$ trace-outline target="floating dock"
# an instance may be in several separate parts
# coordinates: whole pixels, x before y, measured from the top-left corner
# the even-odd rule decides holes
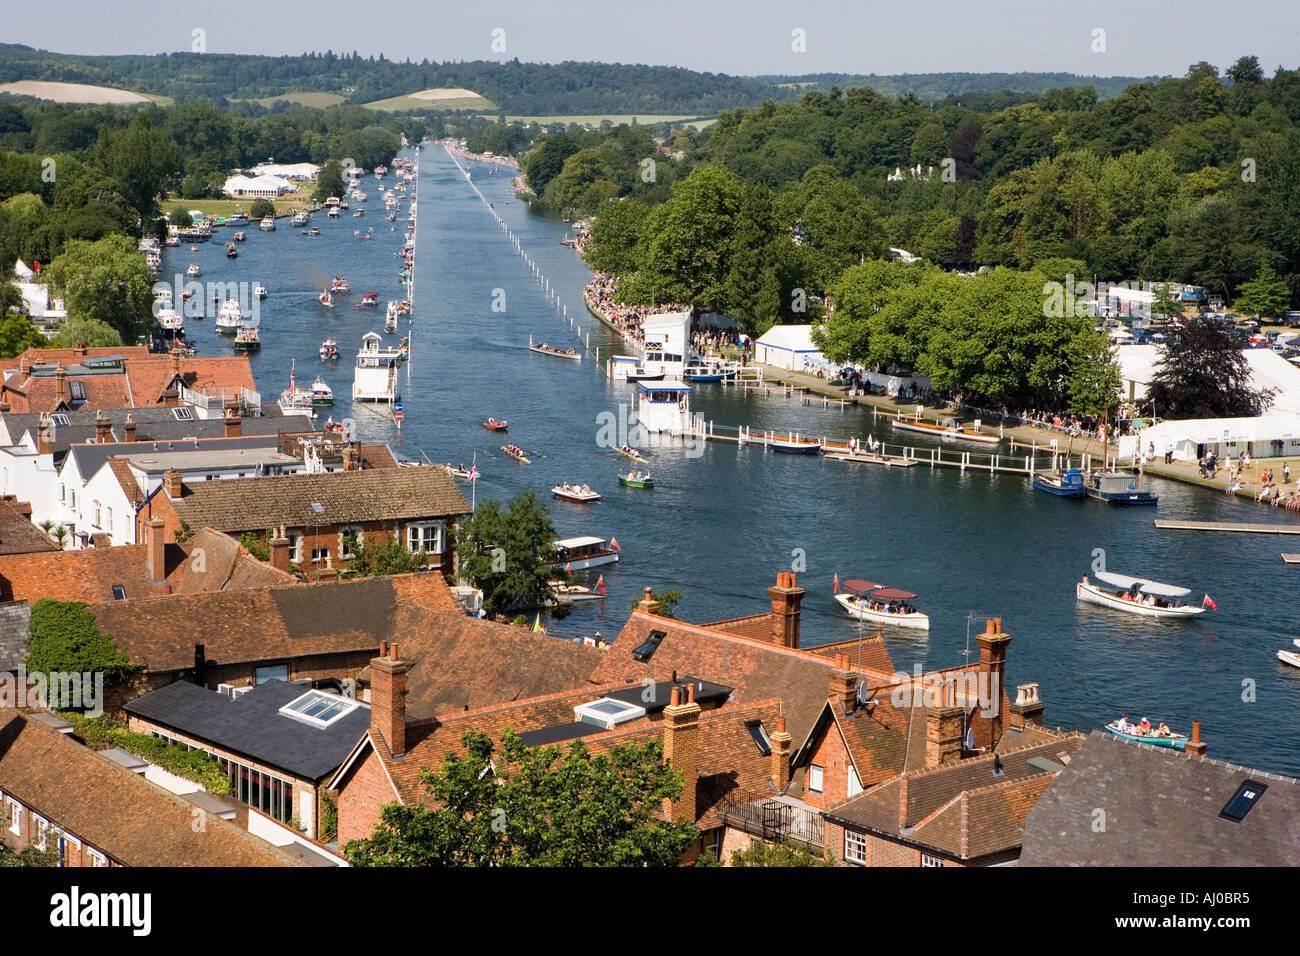
[[[1292,553],[1282,553],[1281,556],[1285,564],[1300,564],[1300,554]]]
[[[1175,530],[1221,532],[1300,535],[1300,524],[1270,524],[1235,522],[1217,522],[1156,519],[1155,528],[1163,530]]]

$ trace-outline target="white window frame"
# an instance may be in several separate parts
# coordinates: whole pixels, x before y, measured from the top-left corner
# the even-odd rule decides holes
[[[45,851],[47,847],[49,827],[49,822],[44,818],[34,812],[32,813],[33,827],[33,836],[32,843],[37,846],[40,850]]]
[[[81,841],[77,838],[66,833],[60,833],[58,846],[59,854],[59,867],[67,867],[65,845],[71,845],[76,847],[80,851],[82,847]]]
[[[824,785],[824,767],[810,763],[808,775],[808,789],[810,793],[822,793]]]
[[[91,859],[91,866],[95,868],[107,867],[108,863],[106,855],[92,848],[87,848],[87,852]]]
[[[21,837],[22,833],[21,827],[23,806],[19,801],[9,798],[9,816],[10,820],[8,828],[10,832],[17,836]]]
[[[944,862],[941,858],[922,852],[920,866],[923,867],[944,867]]]
[[[406,525],[406,548],[413,553],[423,550],[430,555],[442,555],[444,546],[444,525],[440,522],[420,522]],[[426,534],[429,530],[433,532],[433,541],[434,547],[430,548],[417,547],[426,540]]]
[[[301,532],[286,532],[286,537],[289,542],[289,557],[291,562],[302,564],[304,539],[305,537]]]
[[[113,516],[111,507],[105,506],[105,527],[109,532],[111,534],[113,530]]]
[[[101,528],[101,502],[97,499],[92,501],[93,509],[93,527],[97,528]]]
[[[324,564],[326,556],[330,554],[328,547],[321,547],[319,548],[313,548],[312,551],[311,564]]]
[[[364,546],[364,532],[362,528],[353,526],[345,526],[340,529],[338,536],[338,561],[347,561],[358,557]],[[357,542],[357,549],[355,553],[346,551],[346,535],[350,533],[354,534]]]
[[[865,866],[867,862],[867,852],[866,835],[857,831],[846,829],[844,835],[843,860],[849,863]],[[854,849],[850,850],[851,844]]]

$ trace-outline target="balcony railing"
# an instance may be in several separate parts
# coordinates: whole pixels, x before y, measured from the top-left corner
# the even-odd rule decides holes
[[[726,824],[772,842],[795,841],[810,847],[821,848],[824,844],[824,819],[819,811],[763,793],[736,791],[724,799],[721,815]]]

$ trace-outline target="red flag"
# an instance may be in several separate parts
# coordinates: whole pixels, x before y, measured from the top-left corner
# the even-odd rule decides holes
[[[611,538],[610,543],[610,547],[620,552],[621,552],[621,547],[615,538]]]
[[[571,564],[566,563],[565,569],[566,575],[570,575],[572,572]]]
[[[1203,600],[1203,605],[1207,605],[1213,610],[1217,611],[1217,604],[1206,594]]]
[[[35,273],[39,273],[41,269],[41,265],[38,260],[33,260],[33,270]]]
[[[833,595],[839,593],[840,588],[838,579],[838,575],[836,572],[834,575],[833,591]]]
[[[605,584],[603,579],[603,575],[601,575],[598,581],[599,590],[602,595],[605,594]]]

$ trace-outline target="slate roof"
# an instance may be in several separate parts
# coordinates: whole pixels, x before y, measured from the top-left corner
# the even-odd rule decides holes
[[[1129,742],[1096,730],[1027,816],[1020,864],[1031,866],[1170,866],[1223,867],[1300,865],[1300,781],[1174,750]],[[1268,787],[1240,822],[1222,818],[1219,813],[1248,779]],[[1098,809],[1105,811],[1105,829],[1095,826]]]
[[[241,451],[272,450],[279,448],[280,438],[278,434],[243,436],[232,438],[217,437],[192,440],[179,439],[153,442],[115,443],[92,443],[72,445],[66,455],[74,462],[83,479],[88,479],[99,471],[111,458],[121,457],[136,461],[168,454],[197,452],[218,453],[232,466],[237,464]]]
[[[281,714],[279,709],[309,691],[311,687],[272,679],[234,699],[185,681],[178,681],[137,697],[123,705],[129,714],[237,754],[300,779],[316,782],[334,773],[366,732],[370,722],[370,706],[362,704],[324,729]]]
[[[172,441],[188,437],[203,438],[224,436],[225,428],[223,418],[176,420],[173,407],[101,408],[111,424],[111,434],[114,442],[120,443],[126,441],[125,420],[130,415],[136,427],[136,441]],[[312,421],[305,416],[283,416],[275,405],[275,413],[240,418],[241,434],[249,436],[313,431]],[[54,425],[54,452],[57,457],[74,444],[84,444],[95,438],[96,410],[86,409],[65,412],[69,420],[68,425]],[[28,433],[35,440],[41,413],[10,413],[3,415],[12,444],[20,444]]]
[[[55,551],[56,547],[30,520],[30,505],[21,505],[12,501],[0,500],[0,555],[20,554]]]
[[[331,524],[457,516],[470,513],[470,505],[446,471],[433,466],[416,467],[289,475],[201,482],[186,486],[182,498],[172,501],[176,516],[193,527],[211,527],[225,531],[242,531],[284,524],[298,526],[312,523],[312,502],[324,506],[317,523]]]
[[[811,729],[827,698],[833,662],[818,656],[636,610],[590,676],[599,683],[620,680],[637,683],[647,677],[666,681],[673,671],[723,683],[735,688],[733,701],[743,703],[778,697],[784,702],[788,729],[796,743],[802,741]],[[637,662],[632,655],[656,628],[667,634],[648,662]]]
[[[193,805],[182,797],[171,794],[128,769],[17,711],[0,712],[0,789],[118,863],[130,866],[300,866],[295,858],[218,817],[209,816],[203,833],[193,829]]]
[[[113,636],[134,662],[145,664],[150,672],[183,670],[193,666],[194,643],[203,642],[207,661],[219,665],[363,651],[376,654],[380,641],[402,641],[403,635],[395,630],[398,610],[403,604],[413,603],[436,609],[452,599],[439,572],[320,582],[130,600],[90,605],[102,630]]]
[[[147,558],[148,546],[144,544],[0,556],[0,600],[34,600],[44,597],[67,601],[105,602],[114,601],[113,586],[122,585],[128,600],[169,594],[186,594],[299,583],[296,577],[253,558],[237,541],[224,534],[204,528],[183,544],[170,543],[164,546],[165,579],[153,581]]]
[[[25,600],[0,604],[0,672],[15,672],[25,661],[29,652],[29,639],[30,607]]]

